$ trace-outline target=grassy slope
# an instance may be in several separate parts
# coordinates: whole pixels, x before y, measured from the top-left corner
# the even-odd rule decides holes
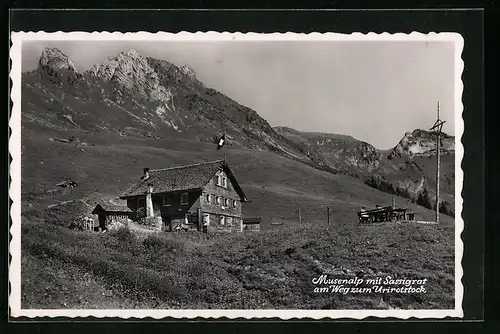
[[[401,157],[394,157],[391,159],[387,159],[393,149],[378,151],[381,156],[379,162],[379,166],[374,170],[368,170],[366,166],[361,169],[346,163],[346,154],[341,151],[348,150],[361,146],[362,142],[350,136],[324,133],[301,132],[293,129],[281,127],[276,127],[276,131],[298,144],[304,145],[305,142],[312,147],[317,147],[317,142],[327,139],[331,139],[332,143],[319,146],[320,156],[326,162],[352,173],[356,173],[364,178],[377,174],[384,177],[389,181],[401,186],[406,187],[413,183],[418,185],[423,175],[425,179],[424,185],[428,190],[431,196],[435,197],[435,186],[436,160],[435,156],[427,157],[415,157],[411,160]],[[441,199],[454,204],[454,184],[455,158],[454,154],[443,154],[441,157],[441,175],[440,179]],[[347,157],[353,156],[359,158],[361,158],[350,152]],[[338,152],[333,155],[332,152]]]
[[[312,225],[258,233],[209,236],[187,233],[173,234],[156,234],[141,238],[125,230],[114,233],[99,234],[76,232],[50,224],[27,222],[23,223],[22,248],[28,251],[23,260],[23,307],[144,308],[281,308],[323,309],[400,308],[409,309],[452,308],[454,304],[454,275],[453,234],[451,228],[417,224],[383,224],[375,226],[362,226],[358,224]],[[325,273],[330,277],[349,278],[362,271],[364,278],[392,276],[399,278],[428,279],[427,294],[382,294],[372,293],[343,295],[331,293],[314,293],[313,278]]]
[[[162,168],[175,165],[223,158],[223,152],[215,150],[214,144],[180,140],[151,140],[97,136],[88,137],[79,134],[81,140],[95,145],[82,148],[68,144],[48,140],[49,137],[62,137],[56,133],[50,133],[25,129],[23,133],[22,152],[22,186],[23,200],[30,204],[22,207],[28,210],[40,210],[53,203],[72,199],[85,198],[116,197],[127,188],[129,184],[140,176],[143,167]],[[390,195],[374,189],[351,177],[320,171],[296,161],[279,156],[270,152],[257,152],[239,148],[226,147],[229,163],[247,196],[252,202],[244,205],[244,215],[249,216],[262,216],[266,227],[271,221],[282,220],[290,224],[296,224],[298,220],[297,209],[300,205],[303,222],[326,221],[326,207],[331,206],[332,221],[356,221],[356,212],[362,206],[373,207],[377,204],[390,206],[391,200]],[[408,207],[419,213],[419,219],[428,220],[433,219],[433,213],[402,198],[397,198],[398,206]],[[55,184],[65,179],[73,179],[79,183],[79,187],[67,193],[48,193],[49,190],[58,188]],[[445,224],[453,224],[453,219],[444,215],[442,219]]]

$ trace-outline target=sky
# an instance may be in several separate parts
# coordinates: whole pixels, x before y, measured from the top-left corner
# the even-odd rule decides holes
[[[84,71],[119,53],[133,49],[142,55],[169,61],[179,66],[187,65],[195,71],[198,79],[208,87],[216,89],[238,102],[253,109],[273,126],[286,126],[303,131],[346,134],[367,142],[380,149],[387,149],[396,145],[405,133],[417,129],[428,129],[435,123],[437,104],[439,100],[441,119],[446,121],[443,131],[454,136],[454,93],[455,71],[453,42],[437,41],[430,42],[412,41],[198,41],[30,41],[22,43],[22,71],[34,70],[44,47],[57,47],[72,60],[78,71]]]

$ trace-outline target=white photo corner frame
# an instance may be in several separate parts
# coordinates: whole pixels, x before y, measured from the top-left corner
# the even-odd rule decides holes
[[[9,246],[9,251],[12,258],[9,267],[9,304],[11,317],[26,317],[30,318],[45,317],[119,317],[123,319],[140,319],[148,317],[156,319],[170,318],[183,319],[204,318],[209,319],[220,318],[237,319],[269,318],[290,319],[332,319],[347,318],[360,320],[369,317],[408,319],[412,318],[423,319],[443,319],[447,317],[464,318],[462,304],[464,290],[462,282],[463,273],[462,262],[464,246],[461,236],[464,228],[464,222],[461,216],[463,201],[461,196],[463,184],[463,173],[461,167],[464,151],[461,139],[464,129],[462,96],[463,88],[462,75],[464,63],[461,57],[464,45],[464,38],[459,33],[435,33],[423,34],[418,32],[389,34],[361,33],[344,34],[332,33],[277,33],[263,34],[257,33],[201,32],[191,33],[187,32],[173,33],[160,32],[156,33],[140,32],[135,33],[105,32],[59,32],[49,33],[41,32],[11,32],[12,45],[10,51],[11,66],[10,77],[12,81],[10,89],[13,104],[9,124],[12,131],[9,142],[9,151],[12,157],[10,165],[10,176],[12,180],[9,189],[9,195],[12,201],[10,212],[12,224],[10,228],[11,240]],[[21,302],[21,130],[21,76],[22,42],[35,40],[60,41],[159,41],[163,42],[174,41],[196,41],[200,42],[221,41],[420,41],[428,42],[441,41],[453,42],[455,46],[455,78],[454,86],[455,130],[455,208],[457,214],[455,218],[455,305],[453,309],[433,310],[249,310],[151,310],[135,309],[129,310],[115,309],[109,310],[87,309],[21,309]]]

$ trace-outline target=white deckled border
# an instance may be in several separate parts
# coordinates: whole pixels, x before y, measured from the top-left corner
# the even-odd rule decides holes
[[[457,33],[433,33],[425,34],[414,32],[409,34],[399,33],[394,34],[384,33],[380,34],[370,33],[366,34],[356,33],[349,34],[321,33],[302,34],[289,32],[272,34],[215,32],[187,32],[173,33],[159,32],[155,33],[141,32],[134,33],[108,32],[56,32],[52,33],[40,32],[11,32],[12,46],[10,50],[10,57],[12,62],[10,76],[12,81],[11,96],[13,103],[12,112],[9,124],[12,130],[9,142],[9,150],[12,157],[10,168],[11,183],[9,193],[13,202],[10,211],[12,219],[10,249],[11,260],[9,267],[10,294],[9,298],[10,316],[15,317],[86,317],[91,316],[101,318],[105,317],[136,318],[208,318],[273,318],[288,319],[301,318],[310,319],[341,318],[362,319],[370,316],[384,318],[391,317],[403,319],[416,318],[422,319],[427,318],[463,317],[462,301],[464,292],[462,283],[463,269],[461,264],[464,246],[461,236],[465,225],[461,216],[463,203],[462,196],[463,173],[461,166],[464,150],[461,140],[464,130],[462,97],[463,85],[461,78],[464,66],[461,56],[464,44],[462,36]],[[455,218],[455,308],[446,310],[229,310],[123,310],[119,309],[105,310],[88,310],[52,309],[42,310],[21,308],[21,105],[21,74],[22,42],[35,40],[60,41],[101,41],[105,40],[122,41],[196,41],[200,42],[223,41],[430,41],[447,41],[455,43],[455,210],[457,214]]]

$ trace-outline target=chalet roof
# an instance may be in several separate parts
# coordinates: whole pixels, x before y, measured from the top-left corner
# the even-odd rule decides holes
[[[201,189],[208,183],[218,170],[223,169],[227,175],[233,186],[243,202],[247,200],[241,188],[224,160],[213,161],[161,169],[153,169],[149,170],[149,178],[145,180],[140,180],[130,186],[121,196],[121,198],[133,197],[145,194],[148,189],[148,184],[153,186],[152,194],[163,193],[187,190]]]
[[[98,203],[92,212],[94,214],[95,214],[102,210],[102,211],[109,212],[132,213],[133,211],[126,206],[124,205],[118,205],[113,203],[105,202],[100,202],[102,203]]]

